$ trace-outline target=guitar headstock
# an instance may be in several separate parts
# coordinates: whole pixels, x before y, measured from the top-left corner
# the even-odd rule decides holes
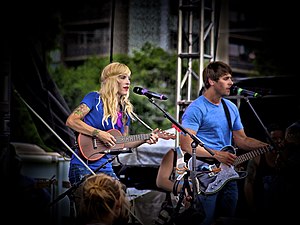
[[[157,133],[159,138],[161,138],[166,140],[173,139],[173,141],[176,137],[176,134],[173,134],[165,131],[159,130]]]

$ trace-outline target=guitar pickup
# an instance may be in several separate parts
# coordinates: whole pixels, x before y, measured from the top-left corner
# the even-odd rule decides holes
[[[208,173],[209,178],[210,177],[218,175],[214,172],[217,171],[217,166],[214,164],[208,166],[209,171],[210,171],[212,172]]]

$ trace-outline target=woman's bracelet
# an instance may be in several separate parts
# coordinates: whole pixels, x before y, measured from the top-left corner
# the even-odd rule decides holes
[[[92,133],[93,138],[94,137],[98,137],[97,136],[100,131],[98,129],[94,129]]]

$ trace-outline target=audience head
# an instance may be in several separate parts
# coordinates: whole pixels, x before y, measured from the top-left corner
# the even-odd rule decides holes
[[[280,149],[284,147],[285,131],[284,127],[279,124],[275,123],[273,124],[271,124],[268,129],[270,134],[270,136],[275,145]],[[271,142],[270,144],[272,144]]]
[[[87,178],[82,184],[82,196],[80,204],[78,216],[82,224],[90,224],[99,223],[107,225],[114,224],[127,224],[129,217],[129,202],[126,196],[124,189],[124,185],[119,181],[108,175],[101,173],[102,174],[93,175]]]

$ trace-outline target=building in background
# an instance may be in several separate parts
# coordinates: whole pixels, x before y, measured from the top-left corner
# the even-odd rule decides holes
[[[134,49],[140,49],[145,42],[149,42],[166,50],[172,52],[177,52],[178,48],[179,10],[179,5],[189,6],[193,7],[193,32],[195,51],[199,50],[199,42],[201,3],[203,1],[197,1],[187,0],[183,1],[163,0],[117,0],[99,1],[89,0],[78,4],[70,4],[63,6],[62,15],[63,33],[61,45],[62,45],[61,60],[68,65],[72,66],[82,63],[87,57],[95,55],[101,56],[105,56],[118,53],[131,54]],[[258,16],[255,12],[256,3],[252,3],[253,7],[249,8],[252,4],[242,3],[235,0],[217,1],[205,0],[204,4],[212,2],[219,5],[220,9],[220,20],[216,21],[219,29],[218,45],[220,57],[231,64],[235,71],[242,76],[251,73],[255,73],[253,63],[255,59],[255,49],[262,41],[261,35],[263,27],[260,26]]]

